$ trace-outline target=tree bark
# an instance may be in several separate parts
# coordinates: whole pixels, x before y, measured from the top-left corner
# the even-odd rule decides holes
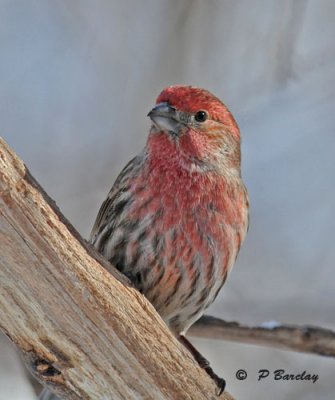
[[[127,280],[86,243],[62,215],[54,203],[33,178],[23,163],[0,138],[0,327],[22,352],[29,368],[40,381],[64,399],[216,399],[215,385],[203,370],[199,368],[188,353],[171,334],[152,306]],[[226,391],[221,399],[233,399]]]

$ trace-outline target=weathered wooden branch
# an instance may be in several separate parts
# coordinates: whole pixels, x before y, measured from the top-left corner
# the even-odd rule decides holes
[[[150,303],[84,241],[61,214],[55,205],[29,173],[22,161],[9,148],[1,138],[0,140],[0,327],[11,340],[20,348],[29,367],[38,379],[64,399],[190,399],[216,399],[215,385],[203,370],[199,368],[188,353],[171,334]],[[221,398],[232,399],[226,391]]]
[[[229,322],[210,316],[204,316],[193,325],[189,331],[190,335],[195,337],[226,340],[260,345],[301,352],[318,354],[324,356],[335,357],[335,332],[331,330],[313,326],[303,326],[275,324],[265,324],[262,326],[251,327],[240,324],[236,322]]]
[[[88,245],[61,214],[54,203],[41,188],[18,158],[0,138],[0,327],[22,351],[29,368],[39,380],[65,399],[94,399],[103,397],[117,399],[193,399],[214,399],[214,385],[169,332],[151,305],[131,286],[127,280]],[[335,331],[312,326],[281,325],[250,327],[204,315],[190,330],[188,334],[198,337],[234,341],[335,357]],[[224,393],[224,399],[231,399],[228,393]]]

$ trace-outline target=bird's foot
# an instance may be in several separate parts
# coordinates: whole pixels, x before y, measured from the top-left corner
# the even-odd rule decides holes
[[[179,341],[190,351],[194,358],[202,369],[204,369],[206,372],[216,384],[217,385],[217,389],[216,393],[218,397],[219,396],[224,392],[226,384],[226,381],[222,378],[221,378],[217,375],[215,373],[211,367],[209,362],[188,340],[184,335],[179,335]]]
[[[208,363],[208,366],[203,368],[206,372],[212,379],[215,383],[216,383],[217,387],[216,393],[218,397],[219,396],[224,392],[226,386],[226,382],[225,379],[222,378],[215,374],[213,370]],[[200,363],[199,365],[201,366]]]

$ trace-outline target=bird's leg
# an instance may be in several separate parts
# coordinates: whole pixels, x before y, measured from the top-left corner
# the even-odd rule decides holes
[[[201,368],[205,370],[208,375],[213,379],[216,384],[218,388],[217,395],[220,396],[224,391],[226,384],[225,380],[214,373],[213,369],[210,366],[210,364],[208,360],[204,357],[202,355],[192,344],[184,335],[179,335],[178,338],[179,340],[190,352]]]

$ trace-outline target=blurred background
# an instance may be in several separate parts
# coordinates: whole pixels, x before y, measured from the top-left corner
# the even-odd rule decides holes
[[[0,0],[0,134],[23,159],[33,174],[83,236],[87,237],[99,207],[117,175],[128,160],[144,146],[150,123],[146,116],[161,89],[170,84],[190,84],[206,88],[222,99],[232,111],[240,126],[243,140],[243,176],[250,193],[251,219],[249,234],[228,282],[208,314],[249,324],[257,324],[270,320],[298,324],[312,324],[334,329],[335,249],[334,243],[335,201],[335,2],[331,0],[141,0],[90,1],[86,0]],[[212,363],[217,373],[227,378],[229,391],[238,399],[267,399],[270,391],[272,399],[334,400],[335,359],[226,342],[193,340]],[[0,335],[0,400],[35,400],[35,393],[17,354],[6,338]],[[289,373],[311,372],[319,375],[318,383],[264,380],[257,383],[257,370],[262,369],[284,369]],[[236,369],[247,369],[248,379],[240,382],[235,378]]]

